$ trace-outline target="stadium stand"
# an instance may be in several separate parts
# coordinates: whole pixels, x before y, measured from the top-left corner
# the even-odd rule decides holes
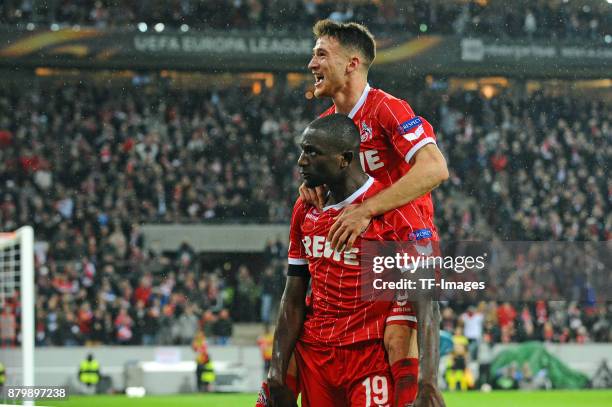
[[[281,242],[269,242],[264,265],[235,265],[230,279],[221,264],[205,264],[187,243],[171,255],[145,249],[140,222],[287,222],[299,179],[294,168],[297,157],[295,138],[315,114],[323,110],[324,103],[304,100],[304,89],[279,86],[245,97],[238,87],[212,91],[176,90],[161,81],[154,86],[131,85],[118,89],[92,84],[41,85],[32,89],[1,89],[0,94],[0,180],[4,189],[0,209],[0,228],[9,231],[21,223],[31,223],[46,247],[37,251],[37,345],[118,344],[188,344],[198,328],[222,345],[231,335],[232,321],[260,321],[259,300],[261,291],[277,300],[281,292],[285,251]],[[521,97],[504,92],[490,99],[469,90],[435,98],[427,108],[437,129],[441,146],[451,165],[451,180],[435,193],[438,226],[445,240],[471,240],[493,235],[505,240],[609,240],[612,228],[611,183],[603,171],[612,153],[609,104],[537,92]],[[494,342],[511,342],[537,339],[555,342],[610,341],[611,310],[609,304],[567,302],[503,305],[492,302],[479,304],[482,334]],[[443,308],[443,328],[451,332],[465,324],[467,305],[453,304]]]
[[[314,21],[325,18],[330,18],[340,21],[362,21],[378,33],[393,32],[491,35],[501,37],[537,37],[571,39],[580,38],[603,41],[606,34],[610,34],[612,19],[603,1],[585,2],[575,5],[552,1],[532,2],[522,0],[509,10],[502,1],[455,1],[433,2],[423,0],[370,2],[364,1],[342,2],[314,0],[293,1],[285,0],[205,1],[185,0],[171,2],[170,6],[165,2],[155,2],[104,0],[90,0],[76,2],[14,0],[3,2],[0,6],[0,22],[7,24],[45,24],[93,26],[99,28],[142,29],[144,23],[146,29],[160,23],[171,29],[275,30],[310,29]]]

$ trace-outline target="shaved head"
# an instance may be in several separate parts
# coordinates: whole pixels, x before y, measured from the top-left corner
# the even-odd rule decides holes
[[[351,152],[357,157],[359,156],[360,146],[360,136],[359,131],[352,119],[345,115],[341,114],[333,114],[315,120],[309,124],[307,129],[313,132],[330,150],[336,153]]]

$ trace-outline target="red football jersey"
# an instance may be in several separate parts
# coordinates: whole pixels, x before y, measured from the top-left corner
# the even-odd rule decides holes
[[[361,136],[360,160],[363,170],[385,185],[390,186],[409,171],[411,167],[410,161],[421,147],[431,143],[436,144],[436,137],[431,124],[421,117],[416,115],[408,103],[381,90],[366,85],[362,95],[348,116],[352,119],[359,129]],[[430,227],[434,228],[434,211],[430,192],[412,201],[419,206],[425,218],[429,219]],[[335,106],[332,106],[319,117],[335,114]]]
[[[311,278],[311,302],[306,318],[300,340],[310,343],[327,344],[333,346],[343,346],[363,341],[382,338],[391,303],[386,301],[363,301],[361,297],[363,280],[360,265],[361,257],[360,250],[363,240],[382,241],[400,241],[430,239],[437,240],[436,232],[423,219],[419,210],[413,202],[373,219],[368,228],[357,240],[350,251],[340,252],[332,251],[326,238],[335,219],[347,205],[360,202],[376,194],[387,186],[370,177],[367,182],[344,201],[325,207],[320,213],[315,207],[304,204],[299,198],[295,203],[291,223],[288,261],[290,265],[308,265]]]

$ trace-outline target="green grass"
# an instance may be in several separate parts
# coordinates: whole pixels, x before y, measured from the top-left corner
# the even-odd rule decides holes
[[[585,391],[578,391],[520,392],[520,391],[482,393],[478,392],[458,393],[445,393],[445,399],[448,407],[589,407],[612,407],[612,391],[583,390]],[[38,403],[45,406],[64,407],[153,407],[161,406],[194,407],[253,407],[256,399],[256,394],[203,394],[199,395],[169,396],[151,396],[139,399],[131,399],[124,396],[73,396],[66,402],[55,402],[47,401]]]

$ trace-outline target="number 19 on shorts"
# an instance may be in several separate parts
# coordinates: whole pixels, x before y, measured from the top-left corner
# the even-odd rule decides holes
[[[369,377],[364,380],[362,384],[365,388],[365,407],[380,406],[384,405],[388,403],[388,382],[386,377],[376,375],[378,376]]]

